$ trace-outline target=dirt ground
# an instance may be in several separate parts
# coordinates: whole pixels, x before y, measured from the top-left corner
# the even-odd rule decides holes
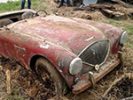
[[[124,98],[133,96],[133,79],[132,75],[133,67],[133,48],[130,48],[126,46],[126,48],[124,48],[123,59],[124,65],[123,67],[119,66],[105,77],[100,81],[93,87],[78,95],[74,95],[71,93],[69,93],[63,97],[59,98],[62,100],[118,100]],[[5,74],[7,66],[11,66],[5,61],[4,67],[0,67],[0,100],[46,100],[52,95],[51,92],[45,92],[47,91],[43,86],[36,78],[32,73],[27,71],[20,66],[18,65],[12,65],[11,74],[12,78],[11,76],[12,81],[11,82],[12,86],[12,90],[11,94],[7,94],[6,91],[6,79]],[[72,7],[68,7],[64,6],[60,8],[57,8],[57,6],[54,2],[50,1],[44,0],[46,2],[42,2],[41,5],[49,4],[46,9],[42,6],[39,9],[37,6],[36,10],[42,10],[47,9],[45,10],[49,13],[47,14],[54,14],[69,17],[78,17],[86,19],[96,20],[97,21],[108,20],[108,18],[106,17],[99,11],[98,10],[90,12],[86,11],[73,11],[74,8]],[[114,5],[117,6],[117,9],[124,12],[125,13],[132,11],[132,8],[130,9],[125,8],[118,5]],[[129,17],[127,21],[130,22],[131,19]],[[126,74],[130,74],[129,76]]]

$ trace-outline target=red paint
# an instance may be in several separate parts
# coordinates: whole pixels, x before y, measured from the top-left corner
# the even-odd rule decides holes
[[[110,41],[112,53],[117,53],[118,49],[117,50],[118,46],[115,44],[117,43],[121,33],[123,31],[117,28],[106,24],[90,21],[74,18],[68,18],[56,16],[48,16],[46,17],[36,17],[36,18],[19,21],[8,26],[8,30],[4,28],[0,29],[0,54],[6,57],[13,58],[14,58],[18,61],[28,69],[29,69],[30,61],[33,56],[38,55],[44,56],[46,58],[53,64],[62,76],[66,81],[69,87],[71,88],[74,83],[73,81],[74,81],[75,76],[70,75],[68,71],[69,65],[72,60],[76,57],[77,57],[80,52],[87,46],[90,45],[95,42],[100,40],[109,39]],[[115,47],[113,46],[116,45]]]

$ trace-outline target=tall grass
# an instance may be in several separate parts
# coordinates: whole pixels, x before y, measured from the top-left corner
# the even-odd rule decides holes
[[[16,10],[20,10],[21,6],[21,0],[17,1],[9,1],[6,3],[0,3],[0,12],[11,11]],[[32,4],[31,7],[32,9],[36,9],[39,5],[39,2],[41,1],[37,0],[31,0]],[[25,8],[27,7],[27,3],[26,1]]]

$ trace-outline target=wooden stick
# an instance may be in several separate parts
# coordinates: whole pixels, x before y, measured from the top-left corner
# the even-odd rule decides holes
[[[133,74],[131,73],[126,73],[119,78],[114,81],[111,85],[104,93],[102,97],[105,98],[106,96],[110,91],[113,87],[115,85],[120,81],[125,78],[128,77],[126,78],[133,79]]]
[[[6,84],[7,94],[11,94],[11,73],[9,69],[7,69],[6,72]]]
[[[106,96],[110,91],[114,85],[115,85],[126,76],[124,75],[114,81],[108,89],[104,92],[103,97],[107,97]]]
[[[133,96],[129,97],[127,97],[120,100],[133,100]]]
[[[127,8],[129,8],[133,6],[126,3],[121,0],[113,0],[111,1],[116,2],[121,5]]]
[[[2,72],[3,68],[0,64],[0,72],[1,70]]]

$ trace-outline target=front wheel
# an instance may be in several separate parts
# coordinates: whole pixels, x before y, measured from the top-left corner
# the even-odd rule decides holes
[[[41,58],[39,58],[36,63],[35,66],[35,70],[37,75],[39,79],[48,90],[52,96],[58,95],[62,95],[63,93],[63,82],[61,77],[55,68],[50,62],[45,59]]]

